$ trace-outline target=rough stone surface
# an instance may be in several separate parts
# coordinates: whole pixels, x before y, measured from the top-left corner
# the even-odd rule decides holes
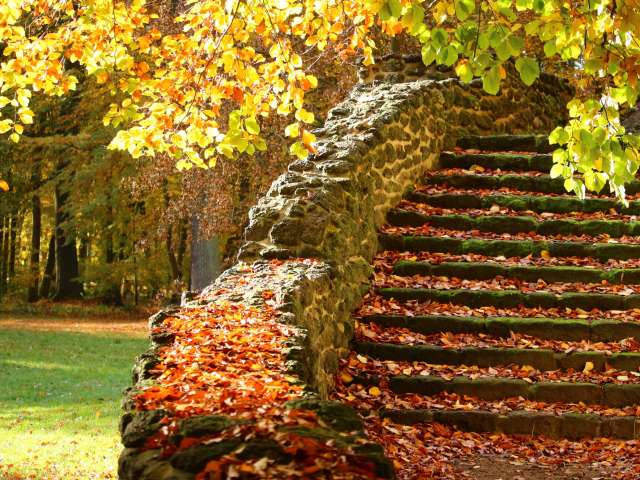
[[[347,99],[331,111],[324,126],[315,132],[318,139],[317,153],[306,160],[293,162],[251,210],[238,264],[228,270],[198,298],[184,300],[182,308],[214,297],[259,306],[264,304],[262,293],[267,290],[273,293],[281,321],[298,327],[299,334],[291,340],[288,352],[289,369],[307,385],[314,401],[299,408],[314,409],[334,433],[361,429],[356,416],[337,405],[326,402],[340,358],[348,353],[354,327],[351,313],[358,305],[369,286],[370,262],[379,247],[377,229],[383,224],[390,209],[397,204],[423,172],[436,168],[440,151],[452,147],[460,136],[498,133],[547,132],[566,117],[565,104],[570,95],[570,89],[557,79],[545,75],[529,89],[512,76],[506,80],[497,96],[485,94],[478,80],[464,86],[444,70],[425,69],[416,59],[391,57],[361,75],[362,83],[356,86]],[[180,459],[159,459],[155,452],[127,448],[121,456],[119,473],[122,479],[148,479],[191,478],[184,462],[201,464],[204,450],[185,451]],[[139,358],[134,369],[134,381],[138,386],[153,381],[151,372],[157,348],[174,340],[161,328],[162,320],[171,312],[161,312],[150,319],[151,337],[154,349]],[[137,446],[154,422],[145,423],[135,413],[131,397],[136,391],[135,386],[125,397],[124,435],[125,445]],[[375,444],[362,446],[377,466],[381,477],[392,477],[392,468]],[[269,272],[269,259],[287,259],[284,273],[275,279]],[[217,421],[194,420],[194,425],[183,424],[182,428],[217,428]],[[264,446],[247,444],[237,447],[246,454],[270,450]],[[252,282],[239,287],[238,280],[247,268],[253,269]],[[305,262],[304,258],[314,258],[315,262]],[[134,421],[142,424],[133,430]]]

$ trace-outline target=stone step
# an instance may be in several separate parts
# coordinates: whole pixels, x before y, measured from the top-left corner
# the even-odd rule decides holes
[[[623,295],[617,294],[570,292],[558,294],[546,291],[524,292],[513,290],[484,290],[450,289],[400,288],[381,288],[376,291],[384,298],[392,298],[399,301],[417,300],[422,302],[433,301],[463,305],[471,307],[493,306],[497,308],[514,308],[520,306],[531,308],[579,308],[586,311],[595,309],[604,310],[627,310],[640,307],[640,294]]]
[[[487,215],[467,215],[461,214],[439,215],[429,215],[414,211],[402,209],[392,209],[387,216],[388,223],[394,226],[404,226],[417,227],[428,224],[432,227],[466,231],[477,230],[482,232],[505,233],[514,234],[524,232],[532,232],[542,235],[550,236],[557,235],[586,235],[595,236],[606,234],[613,238],[618,238],[624,236],[640,236],[640,222],[636,221],[614,220],[576,220],[572,218],[560,219],[539,220],[530,216],[494,215],[487,211]]]
[[[557,178],[553,179],[548,175],[525,175],[514,173],[501,174],[490,171],[483,174],[477,174],[461,171],[459,172],[450,172],[442,174],[427,174],[421,182],[425,185],[446,185],[457,188],[478,189],[489,189],[496,190],[500,188],[508,188],[525,192],[538,192],[542,193],[567,195],[563,179]],[[633,195],[640,192],[640,181],[634,180],[625,186],[627,195]],[[607,186],[602,190],[603,194],[608,193]]]
[[[628,440],[640,438],[640,418],[633,416],[626,416],[622,417],[575,413],[554,414],[549,412],[513,411],[507,414],[503,414],[480,410],[472,411],[413,409],[400,410],[393,409],[381,411],[381,415],[398,423],[407,425],[436,422],[452,426],[464,431],[473,432],[496,432],[515,435],[544,435],[551,438],[566,438],[572,440],[577,440],[585,438],[607,437]]]
[[[542,251],[547,251],[551,257],[591,257],[603,262],[612,259],[626,260],[627,259],[640,258],[640,244],[616,243],[568,242],[552,240],[499,240],[475,238],[461,238],[433,237],[417,235],[393,235],[384,233],[379,236],[382,249],[415,252],[427,251],[457,254],[474,253],[490,256],[523,257],[530,255],[539,256]]]
[[[572,370],[580,371],[584,369],[586,362],[592,362],[594,371],[605,371],[610,368],[627,371],[636,371],[640,365],[640,353],[632,352],[615,353],[611,354],[600,351],[591,351],[566,353],[558,352],[548,349],[535,349],[488,347],[484,348],[470,347],[454,349],[431,345],[401,345],[397,344],[354,341],[354,349],[357,353],[381,360],[413,362],[423,362],[440,365],[474,365],[480,367],[493,367],[513,365],[527,365],[541,371]]]
[[[484,334],[507,338],[512,333],[534,336],[541,339],[552,340],[579,341],[586,340],[593,342],[613,342],[632,337],[640,339],[640,324],[613,320],[596,320],[592,321],[562,318],[491,317],[432,315],[408,316],[399,315],[374,315],[358,319],[365,323],[374,322],[383,327],[395,327],[406,328],[412,331],[428,335],[442,332]]]
[[[630,215],[640,215],[640,201],[631,201],[627,208],[612,199],[604,198],[589,198],[581,200],[574,196],[561,196],[519,195],[494,193],[488,194],[464,190],[463,193],[446,193],[430,194],[414,191],[408,194],[407,199],[411,201],[441,208],[474,209],[489,209],[495,205],[505,208],[509,208],[515,211],[532,211],[538,213],[546,212],[559,213],[584,212],[585,213],[608,212],[612,209],[621,214]]]
[[[521,154],[499,153],[470,153],[442,152],[440,156],[440,166],[443,168],[456,168],[469,169],[474,166],[480,166],[487,169],[495,169],[521,171],[538,171],[548,173],[553,165],[552,157],[548,154],[533,154],[527,155]]]
[[[636,284],[640,284],[640,268],[628,269],[600,269],[577,266],[544,266],[522,265],[507,265],[491,262],[445,262],[437,264],[421,261],[412,261],[400,260],[393,266],[393,274],[401,276],[423,275],[453,277],[463,279],[489,280],[499,276],[531,282],[542,280],[548,283],[557,282],[565,282],[570,283],[578,280],[583,283]]]
[[[489,401],[501,400],[514,397],[521,397],[527,400],[550,403],[582,403],[586,405],[599,405],[615,408],[634,406],[640,404],[640,384],[622,384],[608,383],[602,384],[583,382],[555,382],[543,381],[531,383],[521,379],[500,377],[484,377],[473,379],[463,376],[457,376],[450,380],[434,375],[419,375],[409,376],[401,375],[389,378],[389,387],[394,393],[401,394],[413,393],[428,396],[433,396],[443,392],[472,397]]]
[[[544,135],[492,135],[490,136],[468,136],[458,139],[457,146],[463,149],[475,149],[491,151],[539,152],[542,153],[549,153],[554,151],[558,146],[548,144],[548,137]]]

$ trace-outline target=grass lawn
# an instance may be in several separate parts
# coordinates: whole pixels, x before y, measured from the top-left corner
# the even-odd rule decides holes
[[[113,328],[109,328],[109,320],[84,320],[19,318],[0,320],[0,479],[68,480],[113,479],[117,478],[117,458],[120,448],[117,426],[120,414],[121,390],[130,384],[130,371],[133,359],[147,347],[143,322],[113,322]]]

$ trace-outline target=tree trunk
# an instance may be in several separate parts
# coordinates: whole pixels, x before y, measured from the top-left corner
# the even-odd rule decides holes
[[[7,272],[9,248],[9,240],[8,216],[3,216],[0,225],[0,294],[4,294],[7,289]]]
[[[91,252],[91,241],[88,234],[83,234],[80,239],[79,254],[79,259],[82,264],[86,263],[89,259]]]
[[[113,208],[111,204],[111,198],[109,195],[107,202],[108,202],[106,220],[103,230],[104,234],[104,246],[105,254],[104,258],[107,265],[110,265],[114,263],[116,259],[113,237]],[[101,300],[104,304],[119,306],[123,306],[123,300],[120,289],[120,285],[117,284],[112,276],[111,276],[105,280],[109,283],[104,290]]]
[[[19,232],[21,229],[21,221],[19,221],[18,215],[13,215],[10,219],[10,247],[9,258],[8,275],[9,279],[15,277],[16,261],[17,240]]]
[[[34,302],[38,300],[38,295],[40,254],[41,232],[41,201],[39,195],[32,195],[32,225],[31,246],[29,266],[31,277],[31,282],[28,291],[27,297],[29,302]]]
[[[81,298],[82,292],[82,286],[78,279],[79,275],[78,257],[75,236],[67,224],[70,218],[69,214],[65,209],[68,198],[68,193],[64,192],[59,184],[55,189],[55,245],[56,257],[55,261],[56,269],[56,288],[54,296],[55,300],[77,299]]]
[[[180,272],[176,258],[173,249],[173,229],[171,225],[167,232],[165,244],[168,258],[171,269],[172,280],[179,280],[180,276]]]
[[[180,220],[178,226],[178,231],[179,235],[178,240],[178,247],[177,251],[176,260],[179,272],[179,278],[181,281],[184,277],[184,259],[186,252],[187,244],[188,228],[188,224],[185,220]]]
[[[220,273],[221,267],[220,244],[219,237],[215,236],[211,239],[201,238],[200,231],[200,226],[198,216],[194,215],[191,222],[192,233],[191,246],[190,281],[190,290],[195,291],[201,291],[213,282]]]
[[[47,259],[40,287],[39,296],[41,298],[45,298],[49,297],[52,283],[54,278],[55,272],[55,234],[52,234],[49,242]]]

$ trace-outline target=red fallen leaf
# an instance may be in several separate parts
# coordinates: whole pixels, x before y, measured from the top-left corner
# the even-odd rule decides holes
[[[213,460],[208,462],[203,470],[196,475],[195,480],[208,480],[212,478],[218,480],[222,478],[223,469],[222,468],[222,462],[217,460]],[[214,474],[213,478],[210,474]]]
[[[188,437],[189,438],[184,438],[181,440],[178,448],[182,450],[182,449],[186,449],[192,446],[202,443],[202,438]]]

